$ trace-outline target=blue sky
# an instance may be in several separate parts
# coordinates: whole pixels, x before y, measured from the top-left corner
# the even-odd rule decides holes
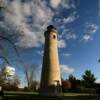
[[[13,49],[11,44],[7,41],[1,40],[0,42],[0,46],[3,48],[0,48],[0,55],[5,56],[16,70],[16,72],[20,77],[23,84],[24,76],[22,68],[26,65],[30,66],[34,64],[36,67],[36,79],[40,80],[40,76],[42,61],[43,52],[44,40],[44,36],[43,34],[46,29],[48,25],[52,24],[57,28],[58,34],[59,59],[61,68],[62,76],[65,80],[67,78],[69,74],[72,74],[76,76],[76,78],[81,78],[81,76],[84,72],[86,69],[90,69],[95,75],[97,78],[97,82],[100,82],[100,63],[97,62],[100,57],[100,44],[99,46],[100,40],[100,8],[100,0],[3,0],[1,5],[5,6],[5,9],[1,10],[0,11],[0,35],[6,36],[10,38],[14,43],[17,46],[20,57],[17,56],[15,50]],[[24,65],[23,64],[19,62],[19,60],[23,61]]]

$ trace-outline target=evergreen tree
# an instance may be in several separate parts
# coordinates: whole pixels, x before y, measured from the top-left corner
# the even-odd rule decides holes
[[[86,70],[84,74],[83,76],[82,74],[83,82],[86,88],[90,88],[94,87],[94,86],[96,79],[95,75],[90,71],[92,70]]]

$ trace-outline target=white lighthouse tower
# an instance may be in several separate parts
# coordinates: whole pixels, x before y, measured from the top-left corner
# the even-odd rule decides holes
[[[51,96],[49,95],[56,96],[61,95],[62,92],[61,89],[62,91],[61,87],[61,83],[60,68],[59,63],[58,52],[58,48],[57,43],[58,45],[57,37],[57,33],[56,28],[53,28],[55,27],[51,25],[47,27],[47,31],[44,33],[45,39],[44,55],[43,58],[42,71],[41,76],[40,91],[40,95],[47,95]]]

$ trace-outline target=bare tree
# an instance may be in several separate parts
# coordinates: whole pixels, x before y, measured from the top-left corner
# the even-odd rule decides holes
[[[4,36],[0,34],[0,40],[3,40],[8,41],[11,45],[12,43],[12,46],[15,51],[18,57],[19,55],[19,54],[18,50],[16,46],[10,38],[9,36]]]
[[[6,64],[11,66],[11,62],[10,64],[8,57],[7,59],[7,55],[5,55],[1,54],[0,57],[0,59],[2,59],[4,63],[2,64],[0,64],[0,80],[2,84],[6,79],[6,75],[4,74],[5,66],[5,62]],[[9,36],[5,36],[2,34],[0,34],[0,40],[2,40],[6,41],[12,45],[12,47],[15,51],[18,57],[19,57],[19,54],[16,46],[10,38]],[[0,49],[1,51],[5,51],[4,46],[5,45],[0,44]]]
[[[33,80],[34,80],[35,72],[35,65],[30,65],[32,66],[26,65],[24,67],[24,72],[27,84],[29,90],[31,88]]]

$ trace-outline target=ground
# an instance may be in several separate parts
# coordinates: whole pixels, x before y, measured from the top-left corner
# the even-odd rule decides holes
[[[65,96],[59,97],[48,97],[44,96],[46,97],[40,96],[36,93],[30,92],[5,92],[5,93],[4,97],[0,97],[0,100],[43,100],[41,99],[46,100],[100,100],[100,96],[92,94],[93,95],[87,94],[83,94],[71,93],[67,93],[63,95]]]

